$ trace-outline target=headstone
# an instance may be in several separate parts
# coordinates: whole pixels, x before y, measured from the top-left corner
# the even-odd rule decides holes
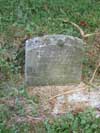
[[[32,86],[55,85],[65,85],[69,83],[79,83],[81,80],[82,67],[83,49],[83,42],[80,38],[64,35],[46,35],[42,37],[36,37],[32,39],[27,40],[26,42],[25,49],[25,80],[27,85]]]

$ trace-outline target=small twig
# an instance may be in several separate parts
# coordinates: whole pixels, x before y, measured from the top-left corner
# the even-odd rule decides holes
[[[93,74],[92,77],[89,82],[92,83],[96,74],[97,71],[100,66],[100,61],[99,63],[95,69]]]
[[[72,24],[72,25],[78,29],[83,39],[83,40],[88,37],[91,36],[95,35],[100,34],[100,32],[91,33],[89,34],[85,34],[84,32],[80,27],[80,26],[75,23],[68,20],[63,20],[63,22]]]
[[[49,101],[51,101],[51,100],[61,96],[64,95],[65,95],[76,92],[86,89],[87,88],[81,88],[79,89],[67,91],[61,94],[56,95],[50,98]]]
[[[87,37],[95,35],[100,35],[100,32],[93,32],[95,33],[86,34],[83,36]]]
[[[84,82],[85,84],[95,89],[98,89],[98,86],[97,86],[92,83],[85,81]],[[90,91],[90,89],[87,90]]]
[[[85,34],[84,31],[79,27],[80,26],[75,23],[67,20],[63,20],[64,23],[70,23],[71,24],[78,29],[82,37],[83,39]]]

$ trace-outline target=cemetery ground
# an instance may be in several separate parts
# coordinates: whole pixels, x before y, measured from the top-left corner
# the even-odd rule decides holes
[[[47,87],[41,88],[43,91],[40,92],[38,87],[32,92],[32,88],[27,88],[24,83],[24,48],[25,40],[31,38],[35,36],[40,36],[48,34],[62,34],[75,36],[81,38],[80,32],[74,27],[68,23],[65,23],[65,19],[71,21],[78,25],[82,28],[85,33],[93,33],[96,31],[100,31],[100,0],[78,0],[77,2],[74,0],[38,0],[29,0],[19,1],[15,0],[11,1],[7,0],[0,0],[0,133],[42,133],[40,132],[47,133],[100,133],[100,117],[98,117],[100,111],[100,107],[95,108],[87,108],[82,105],[82,107],[77,108],[73,111],[66,113],[58,114],[56,118],[51,112],[52,106],[56,101],[55,100],[49,101],[51,97],[60,94],[56,91],[59,87],[55,89],[56,92],[52,95],[50,95],[50,91],[44,93],[45,89],[51,90]],[[85,38],[86,45],[84,45],[85,51],[85,56],[83,62],[82,82],[79,87],[85,89],[89,91],[94,91],[96,96],[100,94],[100,69],[99,65],[100,59],[100,34]],[[62,87],[59,91],[59,92],[65,88]],[[38,95],[37,93],[36,89],[38,89]],[[37,95],[31,95],[33,93]]]

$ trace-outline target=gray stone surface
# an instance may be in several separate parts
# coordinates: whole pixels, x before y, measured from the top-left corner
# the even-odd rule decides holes
[[[27,85],[32,86],[53,85],[65,85],[69,83],[79,83],[81,80],[82,65],[83,53],[83,42],[80,38],[64,35],[46,35],[42,37],[36,37],[32,39],[27,40],[26,42],[25,49],[25,80]]]

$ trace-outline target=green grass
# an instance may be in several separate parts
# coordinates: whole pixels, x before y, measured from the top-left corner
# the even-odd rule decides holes
[[[4,105],[0,105],[0,109],[2,109],[2,113],[0,113],[0,133],[42,133],[40,132],[47,133],[100,133],[100,118],[96,118],[96,116],[94,110],[90,109],[89,109],[84,112],[79,113],[76,115],[71,114],[73,113],[68,113],[63,116],[61,116],[54,118],[49,118],[47,119],[43,122],[39,122],[36,124],[30,122],[30,124],[28,121],[24,122],[20,122],[14,121],[11,125],[10,120],[11,122],[11,116],[13,115],[13,111],[8,108],[8,107]]]
[[[13,27],[15,28],[15,32],[16,32],[16,29],[21,27],[21,28],[25,30],[26,33],[32,34],[36,36],[36,35],[43,34],[51,34],[56,33],[72,34],[76,35],[76,31],[69,25],[66,25],[62,23],[59,19],[68,19],[78,24],[82,21],[85,21],[88,25],[87,27],[83,27],[86,32],[90,32],[95,30],[95,28],[98,28],[100,23],[100,2],[95,0],[50,0],[46,1],[48,0],[15,0],[11,1],[7,0],[0,0],[0,24],[1,26],[0,31],[2,32],[9,33],[9,30],[13,29]],[[18,34],[16,33],[14,33],[14,34]]]
[[[56,118],[52,120],[47,120],[45,123],[47,133],[99,133],[100,131],[100,119],[95,117],[95,114],[93,110],[85,110],[87,111],[77,114],[79,115],[74,115],[70,113],[66,114],[65,116]]]

